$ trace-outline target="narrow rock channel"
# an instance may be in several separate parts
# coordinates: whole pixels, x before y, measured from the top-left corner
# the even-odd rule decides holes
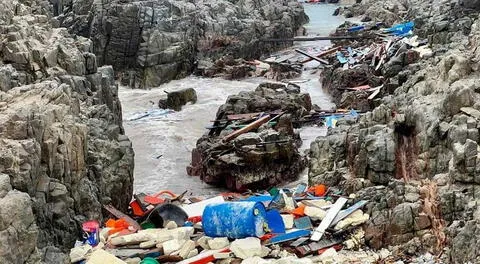
[[[250,78],[239,81],[231,81],[218,78],[214,79],[195,77],[189,77],[173,81],[150,90],[131,89],[126,87],[121,87],[119,91],[119,98],[122,103],[125,132],[132,142],[135,153],[135,169],[134,192],[154,193],[162,189],[166,189],[181,193],[186,190],[196,194],[210,194],[218,192],[220,189],[204,183],[197,177],[188,176],[185,169],[191,161],[191,150],[195,146],[197,139],[205,133],[205,128],[215,116],[218,107],[223,104],[228,96],[239,92],[252,90],[260,83],[268,80],[261,78]],[[305,5],[305,10],[311,21],[305,25],[308,35],[325,35],[331,32],[344,20],[340,17],[335,17],[331,15],[338,6],[331,4],[322,5]],[[324,109],[329,109],[335,106],[321,88],[321,84],[318,79],[318,71],[311,69],[317,67],[316,62],[311,62],[301,76],[291,81],[297,81],[302,91],[310,94],[313,103]],[[164,114],[158,107],[158,100],[166,96],[165,92],[175,91],[186,88],[193,88],[197,91],[198,101],[194,104],[189,104],[183,107],[182,111]],[[326,129],[322,127],[304,127],[299,131],[303,141],[302,150],[308,149],[311,143],[317,136],[326,134]],[[307,43],[295,43],[304,48],[330,46],[330,41],[316,41]],[[300,181],[306,182],[307,171],[300,176]],[[144,113],[151,114],[136,120],[131,120],[140,117]]]

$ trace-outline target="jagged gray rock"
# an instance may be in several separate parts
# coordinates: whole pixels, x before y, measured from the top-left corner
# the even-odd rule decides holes
[[[231,55],[237,58],[253,58],[284,46],[279,45],[260,43],[258,39],[273,37],[292,37],[301,26],[308,20],[300,3],[295,0],[241,0],[229,1],[225,0],[205,1],[166,0],[158,1],[145,0],[141,1],[124,1],[118,0],[106,1],[81,0],[73,2],[73,9],[67,1],[53,1],[57,21],[73,33],[91,38],[94,44],[94,52],[99,59],[99,65],[112,64],[116,70],[125,72],[122,78],[128,78],[124,82],[139,87],[152,87],[173,79],[182,77],[192,72],[195,62],[207,58],[214,61],[224,55]],[[137,70],[135,75],[130,74],[128,69]]]
[[[461,1],[447,1],[445,5],[430,1],[411,1],[407,3],[371,0],[347,9],[358,14],[364,14],[376,21],[386,19],[387,23],[402,22],[394,16],[386,17],[392,10],[405,11],[406,19],[415,19],[416,26],[415,33],[422,38],[428,38],[435,57],[404,63],[405,57],[390,63],[384,74],[398,84],[379,101],[374,109],[364,115],[355,123],[348,121],[337,123],[338,127],[329,131],[327,137],[315,140],[311,146],[309,179],[311,183],[324,183],[341,186],[349,193],[357,192],[357,199],[368,199],[367,213],[372,216],[366,225],[365,239],[370,246],[378,248],[388,245],[401,245],[392,249],[413,254],[423,251],[435,251],[446,250],[444,263],[478,262],[477,249],[479,216],[477,207],[479,194],[477,189],[480,158],[478,151],[480,122],[475,116],[475,110],[480,110],[480,104],[476,103],[480,98],[478,76],[480,51],[474,47],[480,43],[479,11]],[[399,72],[395,65],[402,65],[403,69]],[[389,8],[376,9],[380,5]]]
[[[93,219],[102,220],[103,214],[101,205],[110,203],[122,209],[127,208],[133,186],[133,151],[130,142],[123,132],[121,106],[119,101],[112,67],[97,67],[92,42],[85,38],[71,36],[65,28],[54,28],[51,23],[50,3],[42,0],[9,0],[0,2],[0,36],[2,40],[0,51],[0,197],[2,204],[0,211],[0,263],[63,263],[69,259],[66,253],[81,234],[80,225],[84,220]]]
[[[192,150],[192,164],[186,169],[189,175],[198,176],[207,183],[226,187],[232,190],[241,191],[248,189],[257,189],[275,186],[283,182],[295,180],[306,165],[306,158],[298,151],[298,134],[295,134],[292,125],[292,118],[301,117],[309,113],[312,106],[309,95],[301,93],[299,88],[276,83],[262,83],[253,92],[242,92],[236,95],[229,96],[226,103],[219,107],[215,120],[227,120],[228,115],[238,114],[257,113],[261,112],[268,113],[279,110],[284,111],[285,115],[269,124],[264,124],[254,131],[243,134],[230,141],[223,141],[224,137],[234,131],[229,128],[213,129],[198,140],[196,148]]]

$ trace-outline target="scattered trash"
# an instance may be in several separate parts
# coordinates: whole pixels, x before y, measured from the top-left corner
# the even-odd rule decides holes
[[[312,186],[302,183],[293,188],[272,188],[268,191],[260,191],[241,194],[237,193],[225,193],[211,197],[179,196],[166,190],[152,195],[140,193],[134,195],[128,212],[124,213],[110,206],[104,208],[112,214],[113,218],[107,219],[101,229],[100,223],[94,220],[83,223],[82,228],[91,237],[83,242],[78,241],[70,254],[72,262],[101,263],[100,259],[114,263],[134,263],[152,264],[169,262],[188,263],[205,263],[231,259],[249,260],[280,259],[286,263],[293,261],[300,263],[311,263],[309,259],[301,260],[313,256],[321,256],[333,250],[362,248],[364,233],[361,224],[370,218],[361,210],[369,201],[363,200],[355,201],[353,195],[346,199],[340,191],[321,184]],[[140,206],[142,214],[137,212]]]
[[[98,222],[94,220],[82,223],[82,229],[83,230],[85,234],[84,238],[85,242],[89,244],[91,246],[95,246],[100,242],[99,240],[99,236],[100,226]]]
[[[174,110],[168,109],[155,109],[153,110],[146,111],[144,112],[140,112],[133,115],[129,118],[128,117],[127,121],[135,121],[149,117],[151,118],[163,116],[176,112]]]
[[[364,112],[363,108],[352,107],[330,110],[315,109],[300,92],[300,88],[293,83],[302,81],[292,81],[289,85],[277,84],[261,84],[252,94],[263,106],[256,108],[245,108],[240,111],[220,111],[247,104],[251,98],[242,94],[233,98],[220,110],[205,136],[217,140],[209,145],[209,150],[188,168],[189,175],[200,175],[205,182],[218,182],[239,193],[223,193],[216,196],[204,197],[177,195],[166,190],[151,195],[139,193],[134,195],[128,211],[123,212],[110,205],[104,207],[112,216],[102,224],[94,220],[81,224],[85,234],[84,241],[78,241],[70,253],[71,263],[126,263],[135,257],[135,263],[150,264],[170,262],[203,264],[210,263],[266,263],[271,259],[276,259],[280,263],[310,263],[320,261],[327,263],[336,263],[340,251],[365,250],[363,224],[371,218],[362,209],[369,203],[322,184],[308,186],[305,182],[293,188],[267,187],[259,184],[270,181],[271,177],[246,183],[240,182],[234,174],[218,179],[239,164],[252,164],[259,167],[264,163],[255,163],[282,153],[294,153],[294,137],[293,128],[308,124],[317,124],[333,128],[341,118],[356,119]],[[236,77],[251,71],[264,75],[275,72],[275,78],[285,76],[277,72],[295,71],[304,64],[309,63],[318,67],[333,68],[346,74],[364,67],[380,80],[376,82],[355,79],[347,84],[335,86],[334,90],[340,94],[363,94],[365,102],[373,100],[380,94],[388,92],[384,87],[390,88],[386,82],[390,65],[398,60],[407,61],[434,55],[425,42],[413,34],[415,24],[411,21],[380,30],[381,23],[353,25],[343,29],[342,35],[329,37],[337,45],[323,50],[304,47],[263,60],[241,61],[220,72]],[[154,110],[132,116],[129,121],[170,114],[173,110]],[[194,91],[184,90],[185,96],[172,103],[177,111],[188,101],[196,101]],[[203,164],[208,162],[222,164],[210,174],[201,174]],[[472,108],[464,107],[460,111],[480,119],[480,112]],[[286,97],[272,106],[271,95]],[[209,71],[218,66],[213,64],[202,70]],[[337,44],[341,41],[356,40],[345,45]],[[266,41],[289,41],[283,39]],[[378,255],[389,257],[387,253]],[[169,92],[169,98],[175,95]],[[168,103],[161,101],[161,106]],[[315,38],[297,40],[311,40]]]

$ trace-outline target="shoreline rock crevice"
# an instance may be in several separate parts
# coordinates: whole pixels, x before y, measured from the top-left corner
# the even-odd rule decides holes
[[[478,119],[480,111],[477,101],[480,97],[477,88],[478,50],[474,48],[478,41],[478,9],[471,9],[470,2],[451,1],[443,5],[434,2],[414,1],[400,7],[392,1],[369,1],[344,9],[353,15],[369,17],[372,21],[383,21],[390,24],[404,21],[389,15],[396,6],[406,12],[406,18],[416,22],[415,34],[428,39],[433,52],[433,57],[413,61],[396,70],[396,74],[385,75],[387,84],[393,88],[374,104],[372,109],[356,120],[339,120],[336,128],[329,130],[326,137],[316,139],[311,146],[309,179],[311,183],[325,183],[340,187],[350,193],[356,193],[356,199],[370,200],[367,213],[373,217],[366,223],[366,244],[376,249],[391,245],[398,252],[414,255],[424,251],[443,253],[442,258],[447,263],[464,263],[468,261],[478,261],[476,227],[480,219],[476,213],[478,200],[476,188],[480,162],[478,152]],[[394,8],[390,10],[377,9],[373,12],[369,12],[378,5]]]

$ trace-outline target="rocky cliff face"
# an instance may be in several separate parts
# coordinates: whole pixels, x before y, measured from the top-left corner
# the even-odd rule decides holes
[[[90,0],[68,1],[50,0],[53,4],[57,22],[63,26],[69,28],[71,32],[92,39],[94,47],[94,53],[98,56],[100,65],[113,65],[115,70],[123,72],[122,79],[126,85],[138,87],[152,87],[176,78],[180,78],[192,72],[197,60],[215,60],[224,55],[231,55],[235,57],[252,58],[281,47],[270,44],[261,44],[258,39],[274,37],[293,37],[299,28],[308,20],[301,5],[295,0],[237,0],[233,1],[221,0],[210,1],[196,0],[164,0],[158,1],[106,0],[96,1]]]
[[[360,118],[358,122],[340,121],[337,128],[329,131],[328,137],[317,139],[311,146],[310,181],[342,186],[349,192],[357,192],[358,199],[369,199],[368,212],[371,216],[366,228],[366,239],[370,245],[377,248],[388,245],[402,245],[403,253],[412,254],[424,250],[440,252],[445,249],[444,258],[449,263],[478,262],[478,228],[479,222],[478,189],[480,166],[479,143],[480,93],[478,49],[480,31],[478,15],[478,3],[471,1],[414,1],[402,7],[408,17],[418,22],[416,32],[422,37],[428,37],[435,54],[432,58],[409,65],[398,74],[388,79],[387,83],[397,89],[377,102],[377,107]],[[369,1],[367,5],[354,7],[365,9],[377,5],[400,7],[397,2]],[[380,20],[393,9],[378,16],[368,13],[371,18]]]
[[[52,28],[50,2],[39,0],[8,0],[0,2],[0,36],[2,41],[0,48],[0,263],[36,263],[42,261],[49,263],[63,263],[66,257],[62,252],[70,248],[80,234],[79,224],[88,219],[102,219],[101,205],[110,203],[126,210],[132,192],[133,170],[133,152],[130,142],[123,132],[121,108],[117,95],[113,69],[107,66],[98,68],[91,41],[82,37],[72,37],[65,28]]]

